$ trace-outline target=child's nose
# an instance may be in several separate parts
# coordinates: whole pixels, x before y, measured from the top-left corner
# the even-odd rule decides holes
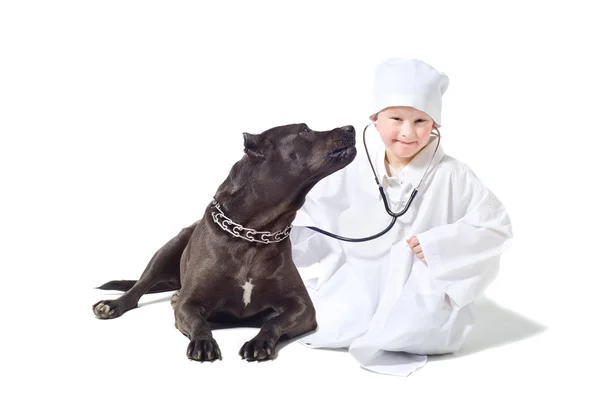
[[[410,137],[414,135],[415,135],[415,130],[413,126],[408,123],[404,123],[403,125],[399,127],[399,133],[403,136]]]

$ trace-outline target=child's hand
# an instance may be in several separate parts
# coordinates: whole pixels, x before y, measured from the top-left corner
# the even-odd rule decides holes
[[[419,258],[426,264],[427,264],[426,259],[425,261],[424,255],[421,248],[420,243],[416,236],[411,237],[411,238],[406,240],[406,241],[408,245]]]

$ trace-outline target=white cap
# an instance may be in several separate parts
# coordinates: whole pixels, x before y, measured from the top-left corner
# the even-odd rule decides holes
[[[442,97],[448,87],[449,81],[448,76],[438,71],[431,66],[417,59],[411,58],[388,58],[377,65],[375,71],[371,112],[369,117],[373,122],[377,113],[390,106],[409,106],[427,113],[433,120],[437,128],[441,126]]]

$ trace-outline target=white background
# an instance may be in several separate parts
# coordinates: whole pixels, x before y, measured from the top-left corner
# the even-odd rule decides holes
[[[599,78],[597,14],[587,2],[389,2],[374,1],[268,2],[44,1],[3,1],[0,5],[0,89],[1,257],[4,312],[1,329],[2,395],[70,395],[85,396],[242,394],[247,395],[346,395],[350,392],[373,395],[482,395],[521,394],[551,390],[596,396],[598,287],[598,214],[597,163]],[[154,252],[183,227],[197,219],[234,162],[242,155],[242,131],[256,133],[276,125],[303,122],[318,130],[352,123],[360,132],[367,121],[371,74],[376,61],[386,56],[415,56],[448,74],[451,82],[444,100],[442,135],[446,152],[468,164],[507,206],[513,221],[515,244],[504,257],[500,276],[477,307],[478,325],[462,354],[435,360],[405,379],[363,371],[347,353],[313,350],[294,343],[282,349],[276,361],[259,364],[240,361],[236,350],[257,331],[246,329],[216,331],[224,361],[211,364],[192,363],[184,356],[188,342],[175,328],[167,294],[144,296],[139,307],[116,320],[102,321],[93,318],[92,303],[118,295],[93,289],[111,279],[137,279]]]

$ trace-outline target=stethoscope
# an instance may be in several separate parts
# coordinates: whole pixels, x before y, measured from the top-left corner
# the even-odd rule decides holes
[[[392,217],[392,221],[390,223],[384,230],[372,236],[361,238],[352,238],[340,236],[313,226],[308,226],[308,228],[334,238],[348,242],[362,242],[371,240],[379,237],[391,230],[398,217],[404,215],[408,210],[417,193],[419,188],[429,169],[437,152],[440,142],[441,136],[438,129],[434,125],[435,133],[432,131],[431,135],[437,137],[436,147],[427,168],[423,174],[419,183],[413,190],[407,202],[402,210],[398,212],[394,212],[390,209],[387,197],[377,175],[369,154],[366,142],[366,132],[369,126],[377,124],[374,122],[366,125],[363,131],[363,141],[365,149],[372,171],[386,210],[388,214]]]

